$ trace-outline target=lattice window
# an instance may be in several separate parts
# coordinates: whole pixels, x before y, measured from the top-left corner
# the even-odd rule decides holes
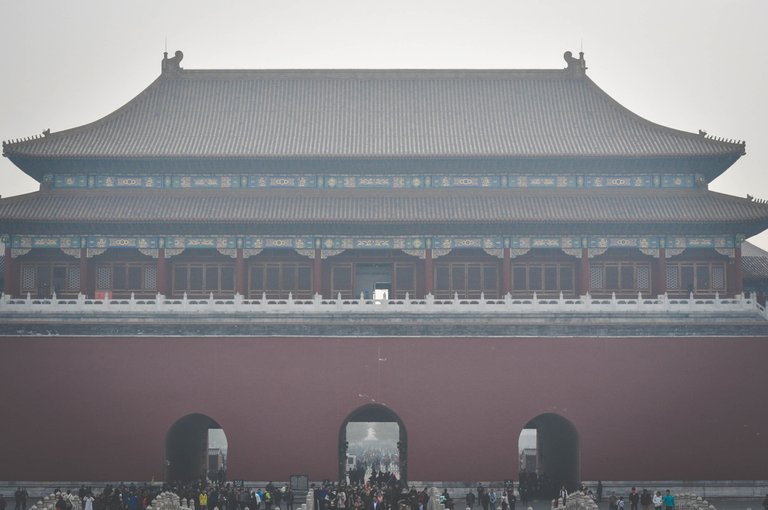
[[[677,289],[680,287],[679,280],[679,275],[678,266],[674,265],[668,265],[666,268],[666,287],[669,289]]]
[[[72,290],[78,290],[80,287],[80,270],[79,266],[71,266],[68,268],[67,279],[67,289]]]
[[[712,288],[718,290],[725,289],[725,274],[724,267],[716,265],[712,267],[711,278],[712,276]]]
[[[638,289],[650,289],[650,270],[649,266],[639,265],[636,268],[636,280]]]
[[[25,290],[36,290],[36,268],[33,266],[22,266],[21,288]]]
[[[144,268],[143,281],[143,288],[147,290],[153,290],[157,288],[157,281],[156,266],[148,266]]]
[[[600,289],[604,288],[603,277],[603,272],[602,267],[590,267],[590,289]]]
[[[96,282],[96,289],[103,289],[107,290],[112,288],[112,270],[111,266],[101,266],[97,267]]]

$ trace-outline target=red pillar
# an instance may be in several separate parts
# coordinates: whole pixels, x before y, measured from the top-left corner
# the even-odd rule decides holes
[[[79,269],[79,293],[87,297],[89,292],[89,278],[88,267],[87,248],[82,246],[80,250]]]
[[[236,248],[235,275],[235,290],[237,294],[246,297],[247,287],[245,266],[245,262],[243,254],[243,248]]]
[[[657,268],[658,273],[656,295],[664,294],[667,292],[666,281],[666,255],[664,247],[659,247],[659,256]]]
[[[502,277],[503,279],[501,287],[501,291],[502,295],[508,294],[511,290],[511,252],[510,248],[504,248],[503,251]]]
[[[429,294],[433,294],[433,284],[434,286],[433,277],[433,268],[432,249],[428,247],[425,251],[425,262],[424,289],[425,295]]]
[[[315,248],[313,264],[313,293],[316,294],[322,295],[322,265],[321,248]]]
[[[742,255],[741,244],[737,244],[734,251],[734,282],[733,287],[734,291],[734,295],[737,295],[743,293],[743,278]]]
[[[4,255],[5,259],[4,278],[4,293],[13,297],[17,297],[19,295],[18,274],[18,267],[15,260],[11,257],[12,251],[9,240],[9,244],[5,246]]]
[[[578,295],[581,296],[585,295],[589,293],[590,287],[590,268],[588,252],[588,248],[582,248],[579,284]]]
[[[165,248],[159,248],[158,250],[156,282],[157,292],[165,296],[168,296],[168,285],[167,264],[167,260],[165,256]]]

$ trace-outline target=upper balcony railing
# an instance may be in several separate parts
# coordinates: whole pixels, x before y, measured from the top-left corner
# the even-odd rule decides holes
[[[759,303],[754,294],[723,298],[717,297],[699,298],[691,295],[687,298],[672,298],[666,295],[647,297],[640,295],[634,298],[596,298],[589,295],[573,298],[538,298],[535,293],[531,298],[514,298],[509,295],[499,299],[466,299],[456,296],[452,299],[438,299],[431,295],[419,299],[371,299],[345,299],[340,296],[332,300],[316,294],[312,299],[272,299],[264,295],[259,299],[247,299],[239,295],[228,298],[168,298],[159,294],[150,299],[92,299],[82,295],[72,299],[59,299],[54,295],[51,299],[31,298],[13,298],[4,294],[0,298],[0,315],[25,315],[56,314],[74,315],[167,314],[237,314],[244,315],[267,314],[451,314],[538,315],[555,313],[588,314],[695,314],[704,316],[712,314],[749,314],[768,320],[768,310]]]

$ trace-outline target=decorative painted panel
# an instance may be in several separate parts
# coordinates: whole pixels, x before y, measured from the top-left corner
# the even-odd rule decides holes
[[[241,187],[241,180],[239,175],[229,175],[189,176],[182,176],[174,175],[171,179],[171,186],[175,188],[193,188],[197,189],[216,188],[237,188]]]
[[[660,245],[659,238],[657,237],[591,237],[589,240],[589,248],[623,248],[658,249]]]
[[[53,187],[58,188],[84,188],[88,186],[88,177],[85,175],[55,175],[53,178]]]
[[[163,178],[160,176],[95,176],[95,187],[100,188],[163,188]]]
[[[89,236],[87,239],[87,246],[89,249],[102,248],[122,248],[145,249],[158,249],[158,238],[154,237],[106,237],[108,236],[97,237]]]
[[[322,250],[368,249],[420,249],[426,246],[425,240],[421,238],[389,237],[375,238],[357,238],[359,237],[343,238],[323,238],[321,242]]]
[[[422,177],[416,176],[322,176],[319,181],[319,187],[332,188],[420,188],[425,186],[425,181]]]
[[[672,237],[670,236],[665,239],[666,247],[675,249],[694,248],[734,248],[736,245],[735,238],[731,236],[703,237],[676,236]]]
[[[462,188],[497,188],[501,187],[501,176],[496,175],[486,176],[453,176],[440,175],[432,177],[431,181],[432,187],[441,188],[439,187]]]
[[[165,237],[165,245],[167,248],[186,249],[209,248],[216,248],[233,249],[237,248],[237,239],[233,237],[191,237],[175,236],[175,237]]]
[[[570,236],[566,237],[511,237],[511,248],[517,249],[548,248],[571,249],[581,247],[581,237]]]
[[[30,249],[35,248],[80,248],[80,236],[18,236],[14,235],[11,239],[11,244],[12,248]]]
[[[620,176],[599,176],[589,175],[584,177],[584,187],[590,188],[611,187],[653,187],[654,184],[652,176],[648,175],[644,175],[634,176],[630,175]]]
[[[283,248],[296,249],[314,249],[314,237],[295,237],[275,238],[271,237],[267,238],[261,237],[245,237],[244,242],[244,247],[247,249]]]
[[[432,238],[432,247],[436,249],[476,248],[485,249],[500,249],[504,247],[503,238],[499,237],[471,238],[447,237],[443,237],[439,238]]]
[[[248,175],[247,186],[251,188],[286,188],[297,187],[301,188],[308,187],[317,187],[317,177],[313,175],[279,176],[279,175]]]
[[[661,187],[666,188],[689,188],[694,187],[696,180],[695,175],[683,174],[679,175],[661,175]]]
[[[519,175],[509,175],[507,181],[508,187],[535,188],[562,188],[577,187],[577,181],[576,176],[570,175],[551,175],[547,176]]]

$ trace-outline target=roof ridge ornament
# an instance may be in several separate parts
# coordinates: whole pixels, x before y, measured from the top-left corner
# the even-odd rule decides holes
[[[161,65],[161,70],[162,74],[170,73],[174,72],[178,72],[182,70],[180,63],[183,58],[183,52],[179,50],[174,53],[174,57],[168,58],[168,51],[164,52],[164,56]]]
[[[578,59],[574,57],[571,51],[566,51],[563,56],[563,57],[567,64],[567,70],[574,73],[585,74],[586,69],[587,69],[584,57],[584,52],[580,50]]]

